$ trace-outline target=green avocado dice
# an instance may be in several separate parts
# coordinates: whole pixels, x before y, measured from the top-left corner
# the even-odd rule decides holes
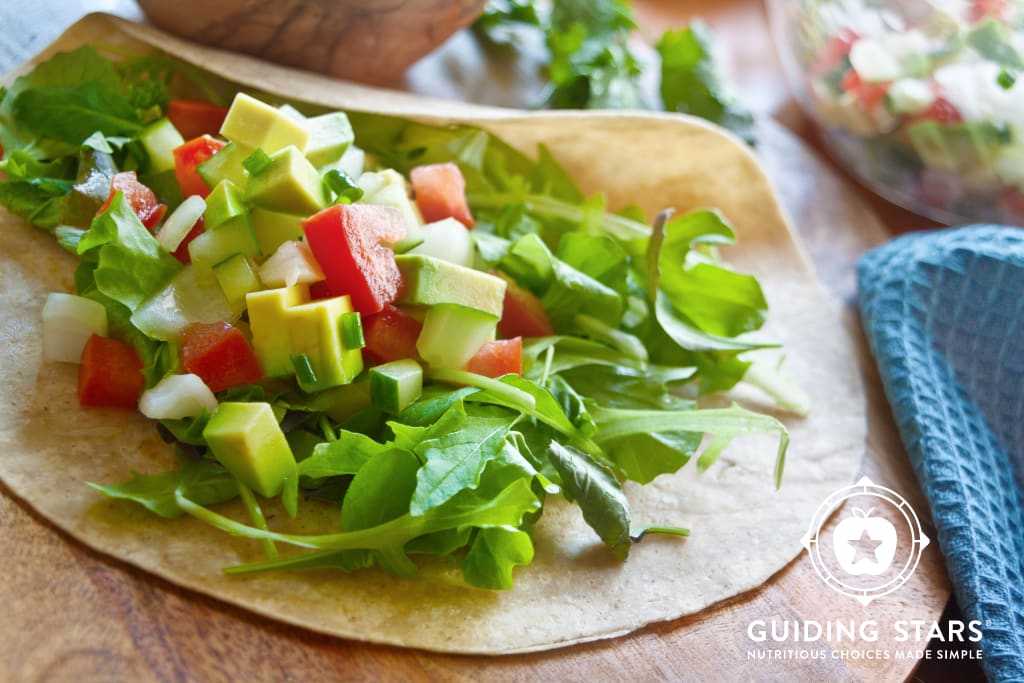
[[[237,253],[252,257],[261,256],[261,251],[248,214],[242,214],[234,217],[219,225],[215,229],[205,231],[188,243],[188,250],[192,264],[197,268],[211,268],[218,263]]]
[[[262,148],[268,155],[290,146],[294,146],[301,152],[305,150],[309,139],[309,134],[303,122],[269,105],[243,93],[239,93],[235,98],[220,129],[220,134],[229,140],[253,148]]]
[[[308,392],[316,392],[352,382],[363,368],[360,346],[356,343],[347,343],[345,332],[345,316],[353,312],[350,296],[343,296],[311,301],[308,286],[295,285],[290,287],[254,292],[247,295],[246,300],[254,350],[268,376],[276,377],[296,375],[301,389]]]
[[[262,250],[264,254],[273,254],[282,243],[302,239],[303,233],[300,223],[304,217],[297,215],[280,213],[254,207],[250,212],[253,228]]]
[[[245,194],[247,200],[260,207],[275,212],[308,216],[326,207],[328,202],[322,179],[318,173],[297,147],[289,146],[270,155],[271,163],[259,173],[249,177]]]
[[[440,304],[454,304],[480,311],[496,319],[501,317],[506,284],[502,279],[479,271],[436,258],[417,254],[404,254],[394,257],[403,278],[404,287],[397,300],[401,304],[433,306]]]
[[[208,230],[216,228],[231,219],[249,213],[242,200],[241,193],[232,181],[226,179],[218,182],[206,199],[206,207],[203,214],[205,228]]]
[[[232,474],[250,488],[264,496],[271,497],[280,494],[286,483],[297,475],[296,461],[269,403],[244,403],[226,402],[220,404],[203,431],[203,437],[215,458]]]
[[[319,168],[337,162],[354,140],[354,133],[348,118],[343,112],[333,112],[324,115],[308,118],[305,122],[309,135],[309,141],[304,151],[307,158],[313,165]]]

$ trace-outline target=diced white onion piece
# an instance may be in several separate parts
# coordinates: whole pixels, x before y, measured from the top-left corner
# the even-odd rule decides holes
[[[343,154],[339,161],[335,164],[335,168],[344,172],[349,176],[354,179],[358,178],[364,172],[366,155],[364,150],[354,145],[350,145]]]
[[[103,305],[93,300],[75,295],[63,293],[50,293],[45,303],[42,312],[43,360],[48,361],[79,363],[86,342],[92,334],[107,336],[108,332],[107,314]]]
[[[893,111],[898,114],[916,115],[926,111],[934,102],[936,98],[933,90],[929,83],[921,79],[913,78],[904,78],[894,82],[888,92]]]
[[[280,245],[273,255],[260,266],[258,273],[261,282],[268,287],[273,288],[318,282],[325,279],[325,274],[309,248],[304,242],[294,241],[286,241]]]
[[[408,252],[433,257],[468,267],[473,267],[474,259],[474,242],[470,231],[460,222],[453,218],[446,218],[441,220],[423,225],[421,229],[424,241],[418,246]]]
[[[139,400],[139,409],[142,414],[152,419],[179,419],[199,416],[204,410],[215,411],[218,403],[213,393],[200,377],[194,374],[167,375],[153,387],[143,392]]]
[[[132,324],[149,337],[163,341],[178,341],[184,327],[193,322],[207,323],[221,321],[231,322],[238,317],[224,296],[211,271],[207,270],[201,271],[192,266],[187,266],[177,273],[164,288],[142,303],[131,317]]]
[[[206,207],[205,200],[197,195],[192,195],[184,200],[170,215],[156,233],[156,240],[166,249],[171,252],[175,251],[204,212]]]
[[[901,76],[901,66],[899,62],[883,45],[880,41],[869,38],[864,38],[855,42],[852,46],[849,57],[851,64],[859,76],[867,83],[877,83],[895,80]]]

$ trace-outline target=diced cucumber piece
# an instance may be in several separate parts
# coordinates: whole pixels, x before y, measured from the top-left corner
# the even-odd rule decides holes
[[[369,372],[371,399],[373,405],[384,412],[396,414],[401,412],[422,395],[423,373],[421,366],[413,359],[402,359],[374,367]]]
[[[286,482],[297,475],[295,459],[270,405],[266,403],[225,402],[218,407],[203,431],[203,437],[215,458],[230,472],[250,488],[264,496],[271,497],[280,494]]]
[[[228,144],[208,159],[200,163],[196,168],[200,176],[209,187],[213,188],[223,180],[229,180],[238,187],[244,187],[247,181],[248,173],[241,163],[256,149],[230,141]]]
[[[48,361],[79,363],[85,344],[91,335],[107,336],[108,332],[107,312],[103,305],[94,300],[66,293],[50,293],[42,309],[43,360]]]
[[[977,24],[968,31],[966,38],[966,43],[984,58],[1004,67],[1019,70],[1024,68],[1024,58],[1014,44],[1014,32],[1000,20],[991,17]]]
[[[377,172],[368,172],[359,176],[357,182],[365,192],[359,203],[387,206],[398,209],[402,214],[407,227],[406,237],[391,246],[395,253],[403,253],[422,243],[423,239],[421,228],[423,221],[418,208],[411,200],[408,184],[403,176],[392,168]]]
[[[409,254],[417,254],[436,258],[469,268],[473,266],[475,255],[474,240],[469,230],[459,221],[453,218],[444,219],[422,226],[423,243],[410,250]]]
[[[216,264],[237,253],[252,257],[262,255],[248,215],[240,215],[220,225],[214,230],[205,231],[190,242],[188,248],[192,264],[198,268],[211,268]]]
[[[201,378],[194,374],[173,374],[165,377],[141,395],[139,401],[139,409],[142,414],[152,419],[180,419],[199,416],[205,410],[212,412],[217,409],[218,403],[214,394]]]
[[[178,206],[163,223],[155,234],[156,239],[168,252],[174,252],[203,215],[206,209],[206,201],[198,195],[191,195]]]
[[[305,150],[306,157],[314,166],[319,167],[334,163],[340,160],[345,152],[354,140],[354,133],[348,118],[343,112],[333,112],[318,116],[309,118],[305,120],[306,127],[309,132],[309,141]]]
[[[262,289],[260,280],[250,259],[240,253],[236,253],[213,266],[214,275],[227,301],[235,315],[240,315],[246,306],[246,294]]]
[[[230,140],[254,148],[261,148],[270,155],[289,146],[295,146],[300,152],[304,151],[309,139],[309,133],[302,122],[279,110],[244,93],[239,93],[235,98],[220,130],[221,135]]]
[[[289,146],[271,155],[272,164],[257,175],[250,175],[245,192],[246,199],[258,206],[271,211],[308,216],[326,207],[328,202],[321,178],[317,171],[295,146]]]
[[[300,223],[304,217],[298,215],[274,212],[258,207],[253,207],[250,212],[250,216],[255,233],[261,249],[264,254],[273,254],[284,242],[298,240],[304,236]]]
[[[166,171],[173,171],[175,166],[173,154],[173,150],[185,142],[182,136],[168,119],[162,118],[146,126],[140,134],[139,139],[147,154],[149,161],[148,172],[154,174]]]
[[[402,254],[394,258],[402,275],[404,286],[397,300],[401,304],[432,306],[439,304],[454,304],[478,310],[496,319],[501,316],[506,286],[505,281],[489,274],[432,257],[415,254]]]
[[[217,227],[238,216],[246,215],[248,211],[242,199],[241,193],[236,185],[228,179],[219,182],[210,193],[206,199],[206,208],[203,215],[205,228],[209,230]]]
[[[484,343],[494,340],[498,318],[476,309],[463,306],[447,304],[440,304],[429,308],[424,318],[422,330],[417,340],[417,349],[421,357],[431,366],[449,368],[462,368]]]
[[[259,267],[259,275],[262,282],[268,287],[286,287],[298,284],[310,284],[324,280],[325,276],[320,266],[306,243],[297,241],[289,241],[284,243]]]
[[[177,341],[188,324],[197,322],[206,323],[225,321],[231,322],[236,318],[216,283],[210,270],[201,270],[188,265],[177,273],[164,288],[142,303],[131,316],[131,323],[149,337],[162,341]]]

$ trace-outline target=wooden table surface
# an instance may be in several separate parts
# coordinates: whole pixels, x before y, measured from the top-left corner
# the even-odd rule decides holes
[[[701,652],[678,656],[690,631],[732,640],[744,638],[742,615],[757,615],[775,596],[790,591],[804,601],[823,600],[841,610],[824,618],[858,618],[858,611],[824,596],[828,591],[805,593],[800,587],[813,578],[806,561],[796,560],[772,580],[776,585],[691,618],[649,628],[625,639],[547,654],[497,660],[432,655],[349,643],[283,626],[185,591],[86,549],[56,530],[0,488],[0,601],[32,608],[15,610],[21,618],[0,620],[0,680],[77,681],[161,680],[234,680],[242,673],[250,680],[492,680],[679,679],[715,669],[715,661],[701,661]],[[705,18],[720,36],[727,69],[761,120],[762,158],[779,187],[823,282],[852,312],[853,266],[859,254],[892,234],[933,225],[851,184],[841,168],[810,150],[819,149],[810,126],[790,97],[767,27],[763,6],[758,0],[634,0],[643,35],[654,40],[665,28],[682,26],[695,15]],[[870,362],[864,358],[871,414],[868,471],[877,482],[897,485],[919,512],[925,510]],[[903,680],[914,673],[914,664],[889,660],[828,667],[792,663],[776,667],[729,662],[724,678]],[[30,9],[66,19],[31,33],[14,31],[0,48],[0,71],[5,71],[43,46],[85,10],[106,9],[138,19],[137,8],[123,0],[71,3],[43,0]],[[932,548],[904,596],[891,609],[938,620],[950,594],[939,550]],[[404,85],[419,92],[433,87],[422,68]],[[17,28],[17,21],[10,5],[0,6],[0,25]],[[806,613],[821,613],[821,605],[811,605]]]

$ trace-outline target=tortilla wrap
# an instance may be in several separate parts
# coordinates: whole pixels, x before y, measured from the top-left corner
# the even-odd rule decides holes
[[[152,473],[172,468],[174,458],[149,421],[135,414],[78,407],[75,365],[41,362],[40,310],[48,292],[70,291],[75,260],[47,234],[0,210],[0,309],[0,380],[6,391],[0,410],[0,478],[15,493],[45,517],[87,545],[178,584],[273,618],[342,637],[448,652],[499,654],[541,650],[625,634],[647,624],[691,614],[760,585],[801,553],[800,539],[820,502],[836,489],[853,481],[865,449],[865,403],[852,347],[837,310],[811,273],[766,176],[747,147],[723,131],[693,118],[651,113],[529,113],[434,101],[358,86],[188,44],[151,29],[95,14],[70,28],[43,56],[91,42],[157,47],[243,85],[328,107],[477,123],[531,156],[544,142],[586,192],[605,191],[612,209],[635,202],[651,216],[668,205],[680,211],[716,206],[735,224],[740,244],[724,253],[730,262],[759,276],[772,310],[762,337],[785,343],[785,370],[810,393],[814,408],[806,420],[783,415],[792,437],[782,489],[773,488],[775,437],[739,437],[712,469],[697,477],[693,461],[676,475],[663,475],[647,486],[626,485],[636,524],[674,524],[690,527],[690,538],[650,538],[635,546],[626,562],[616,561],[574,509],[551,497],[535,534],[536,560],[516,571],[513,590],[493,592],[467,587],[451,565],[424,563],[422,580],[399,579],[374,568],[352,574],[322,570],[228,577],[222,567],[260,559],[259,544],[227,535],[189,517],[166,522],[134,504],[105,498],[84,483],[124,481],[134,471]],[[270,509],[272,527],[299,531],[310,522],[305,511],[297,523]],[[768,402],[751,395],[748,408],[768,410]],[[241,519],[241,510],[229,504],[219,509]]]

